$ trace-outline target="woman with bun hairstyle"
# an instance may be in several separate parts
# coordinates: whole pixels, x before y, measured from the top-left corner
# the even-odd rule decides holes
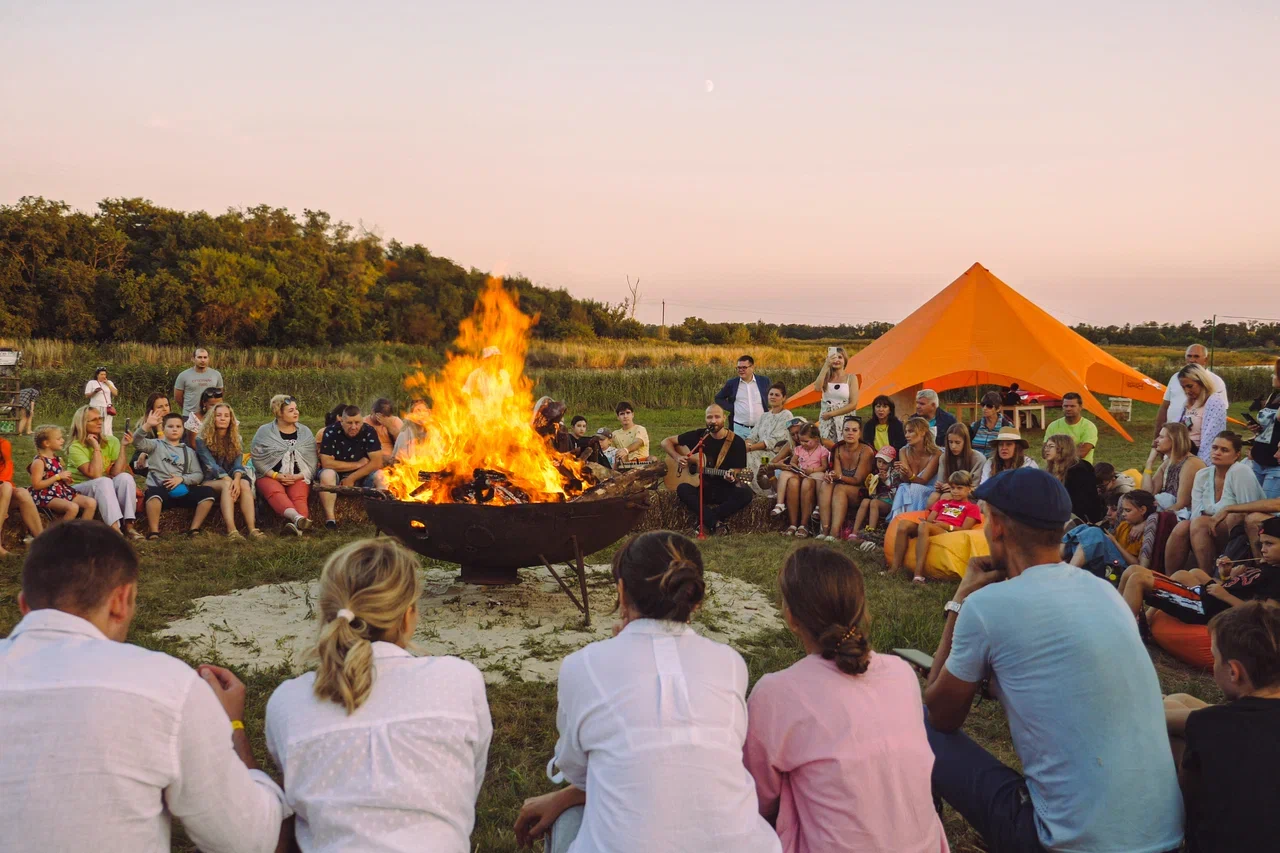
[[[612,566],[622,620],[612,639],[595,642],[565,658],[559,672],[557,725],[559,732],[553,763],[570,786],[526,801],[514,825],[518,843],[524,846],[551,830],[544,849],[549,853],[631,850],[670,853],[781,853],[778,836],[757,811],[755,788],[741,758],[747,731],[747,667],[736,650],[698,635],[688,623],[705,596],[702,557],[694,542],[672,531],[651,531],[634,536],[615,555]],[[915,716],[921,718],[918,687]]]
[[[492,728],[483,678],[474,665],[454,657],[414,657],[407,649],[418,623],[421,589],[418,558],[390,538],[356,541],[331,554],[322,571],[317,607],[320,625],[317,647],[318,669],[279,685],[266,708],[266,747],[283,774],[287,801],[296,815],[295,836],[302,852],[339,850],[395,850],[470,851],[476,801],[485,773]]]
[[[872,652],[869,640],[869,616],[863,578],[857,566],[845,555],[820,545],[805,545],[790,553],[778,576],[785,621],[808,655],[784,671],[762,676],[751,693],[744,761],[755,781],[760,813],[774,822],[786,853],[937,853],[949,849],[932,797],[931,779],[934,757],[925,733],[917,676],[903,659]]]

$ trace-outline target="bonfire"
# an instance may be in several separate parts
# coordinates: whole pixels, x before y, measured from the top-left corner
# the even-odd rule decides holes
[[[429,377],[418,371],[404,383],[414,396],[430,400],[430,409],[407,414],[415,434],[411,452],[388,471],[388,489],[398,500],[437,503],[507,504],[561,502],[575,498],[595,484],[595,478],[577,457],[555,451],[534,426],[533,381],[524,373],[531,328],[538,319],[523,313],[498,279],[490,277],[479,297],[472,315],[460,324],[459,334],[442,370]]]

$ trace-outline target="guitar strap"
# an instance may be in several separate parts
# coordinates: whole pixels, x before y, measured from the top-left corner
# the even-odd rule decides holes
[[[713,467],[721,470],[734,441],[738,437],[735,433],[730,432],[719,453],[716,463]]]

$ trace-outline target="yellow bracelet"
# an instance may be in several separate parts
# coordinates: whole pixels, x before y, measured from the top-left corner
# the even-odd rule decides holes
[[[233,731],[243,731],[245,728],[243,721],[239,720],[232,720],[231,724]]]

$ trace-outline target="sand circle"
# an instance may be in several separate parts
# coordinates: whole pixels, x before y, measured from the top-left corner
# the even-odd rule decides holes
[[[476,664],[489,682],[520,680],[554,681],[563,657],[591,642],[610,637],[615,623],[615,587],[608,566],[587,566],[591,627],[584,628],[582,616],[544,569],[521,569],[522,584],[499,587],[483,587],[459,583],[456,570],[432,568],[423,571],[424,593],[419,607],[422,614],[413,650],[423,655],[455,655]],[[236,668],[264,668],[284,665],[299,673],[309,666],[307,654],[318,632],[316,602],[318,581],[265,585],[195,600],[192,614],[171,624],[160,636],[182,638],[189,659],[217,661]],[[704,636],[733,645],[738,640],[783,624],[769,596],[753,583],[707,571],[707,596],[692,625]],[[568,577],[571,587],[577,592],[576,578]]]

